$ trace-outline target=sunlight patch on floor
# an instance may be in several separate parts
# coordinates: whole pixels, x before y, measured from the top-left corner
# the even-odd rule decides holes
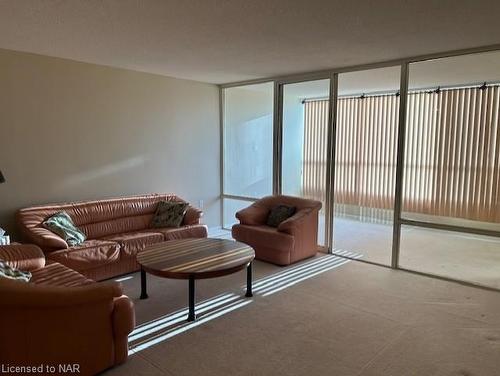
[[[242,294],[230,293],[222,294],[196,304],[197,321],[191,322],[186,321],[188,311],[187,307],[137,326],[129,336],[129,354],[134,354],[205,323],[250,304],[256,296],[265,297],[286,289],[306,280],[351,262],[351,260],[340,256],[347,256],[353,258],[361,258],[361,254],[343,250],[336,250],[337,255],[328,255],[316,258],[287,268],[282,271],[264,277],[253,282],[253,288],[254,298],[244,298],[244,292],[245,286],[241,286]]]

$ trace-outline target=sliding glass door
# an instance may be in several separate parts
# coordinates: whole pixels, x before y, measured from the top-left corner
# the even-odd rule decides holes
[[[400,265],[406,268],[500,288],[500,238],[487,235],[500,232],[500,52],[491,52],[414,63],[409,65],[409,86],[405,143],[406,147],[403,182],[403,198],[402,219],[404,225],[401,234]]]
[[[399,105],[400,66],[339,74],[338,81],[337,114],[333,188],[334,206],[333,253],[355,257],[386,265],[391,264],[396,166]]]
[[[330,79],[319,80],[285,84],[282,91],[283,95],[282,101],[283,105],[282,120],[281,189],[283,194],[297,196],[314,199],[322,202],[323,206],[320,215],[318,234],[318,245],[326,245],[325,234],[326,193],[327,187],[326,181],[327,173],[329,110]]]

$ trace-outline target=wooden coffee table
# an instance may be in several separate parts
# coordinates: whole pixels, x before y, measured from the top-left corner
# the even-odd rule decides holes
[[[141,299],[148,299],[146,276],[146,272],[160,277],[178,279],[189,279],[189,308],[188,321],[196,320],[195,309],[195,280],[218,277],[234,273],[243,269],[247,268],[247,276],[246,297],[252,297],[252,262],[255,257],[255,252],[251,247],[245,244],[231,240],[207,238],[173,240],[153,245],[148,247],[137,255],[137,261],[141,266]]]

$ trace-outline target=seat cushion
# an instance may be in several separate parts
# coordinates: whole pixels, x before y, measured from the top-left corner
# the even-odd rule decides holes
[[[189,226],[184,226],[177,228],[158,228],[154,230],[157,232],[161,232],[165,238],[166,241],[170,240],[190,238],[204,238],[208,236],[207,226],[203,225],[191,225]]]
[[[294,242],[294,238],[290,235],[278,231],[276,228],[263,225],[258,226],[238,225],[239,224],[233,226],[232,233],[233,238],[244,243],[257,247],[260,246],[289,252],[293,250]]]
[[[94,283],[94,281],[88,279],[79,273],[57,262],[51,262],[44,267],[33,271],[32,272],[32,277],[30,283],[34,283],[39,285],[54,286],[61,286],[68,287],[84,285]]]
[[[120,255],[120,245],[116,242],[105,240],[87,240],[80,245],[48,253],[47,258],[53,261],[58,262],[74,270],[79,271],[90,269],[117,261]]]
[[[121,257],[134,257],[137,253],[141,251],[146,247],[150,245],[158,243],[164,241],[164,235],[155,229],[156,230],[149,230],[119,234],[107,237],[102,239],[112,241],[118,243],[121,247]]]

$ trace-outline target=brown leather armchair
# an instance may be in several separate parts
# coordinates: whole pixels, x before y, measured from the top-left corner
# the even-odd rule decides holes
[[[236,217],[241,222],[232,227],[232,238],[254,247],[257,259],[280,265],[287,265],[315,255],[317,251],[318,219],[318,214],[322,204],[318,201],[296,197],[281,195],[265,197],[257,201],[250,206],[236,213]],[[277,205],[293,206],[297,209],[294,215],[281,223],[277,228],[267,226],[266,221],[270,210]]]
[[[27,366],[52,365],[58,369],[59,364],[78,364],[80,375],[93,375],[113,366],[125,362],[128,355],[128,334],[133,330],[135,323],[135,315],[132,301],[122,293],[121,284],[114,282],[97,283],[58,263],[47,264],[43,252],[35,245],[12,245],[0,247],[0,258],[12,266],[32,273],[31,283],[27,283],[0,277],[0,321],[1,325],[0,338],[0,363],[15,366]]]

